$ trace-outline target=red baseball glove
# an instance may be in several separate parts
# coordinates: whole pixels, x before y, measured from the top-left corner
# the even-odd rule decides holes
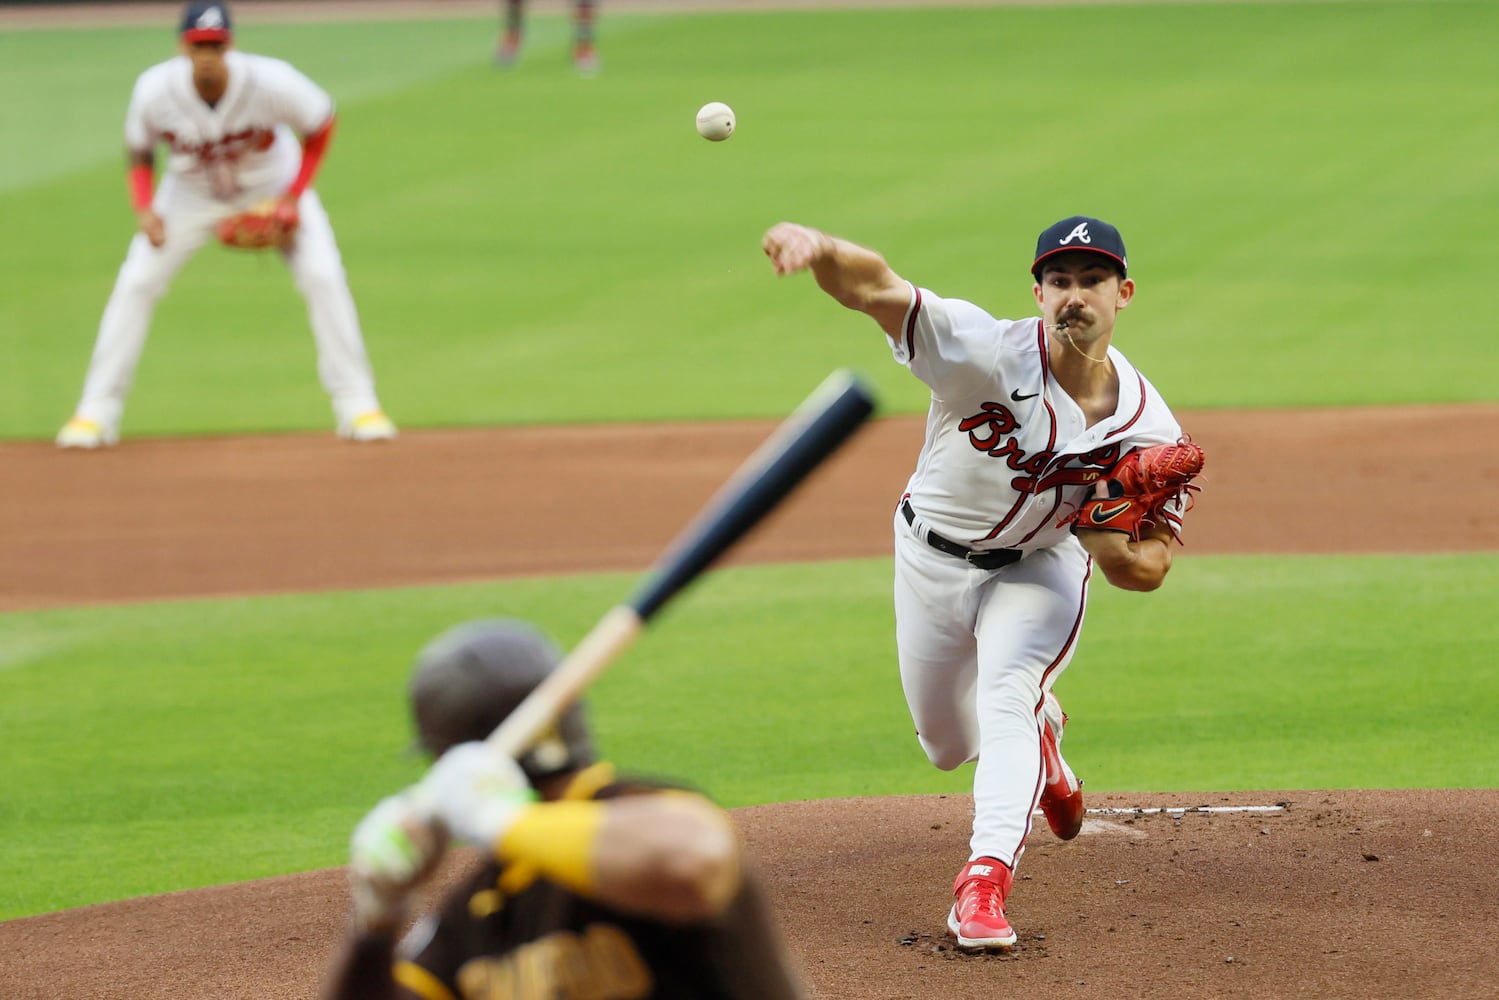
[[[1190,483],[1204,468],[1204,452],[1185,435],[1175,444],[1137,449],[1126,454],[1100,482],[1107,490],[1106,496],[1092,496],[1068,519],[1074,534],[1080,529],[1122,531],[1138,542],[1144,529],[1159,523],[1165,523],[1175,539],[1181,540],[1170,519],[1163,517],[1165,507],[1185,496],[1188,510],[1193,502],[1191,494],[1201,489]]]
[[[267,199],[245,211],[225,218],[219,223],[217,234],[220,242],[229,247],[239,249],[289,248],[293,242],[299,219],[295,202],[283,199]]]

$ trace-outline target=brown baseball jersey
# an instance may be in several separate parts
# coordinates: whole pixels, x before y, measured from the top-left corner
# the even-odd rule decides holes
[[[530,865],[489,861],[451,892],[437,913],[420,921],[400,943],[394,973],[399,985],[425,1000],[643,1000],[789,1000],[803,996],[788,965],[762,893],[754,878],[747,876],[736,899],[722,915],[702,924],[676,925],[622,913],[582,897],[542,877]],[[612,766],[598,763],[577,775],[564,798],[601,799],[666,791],[666,786],[615,780]]]

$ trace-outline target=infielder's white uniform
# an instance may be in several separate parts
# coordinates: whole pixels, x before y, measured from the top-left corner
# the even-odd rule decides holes
[[[1178,441],[1182,429],[1150,383],[1112,346],[1107,352],[1119,375],[1119,402],[1115,414],[1088,428],[1085,414],[1051,376],[1042,319],[999,320],[967,301],[941,298],[914,285],[901,340],[890,339],[893,356],[933,390],[923,448],[895,518],[894,600],[901,681],[922,747],[935,765],[948,770],[975,759],[975,813],[970,859],[992,856],[1013,867],[1022,852],[1045,781],[1040,745],[1043,700],[1050,715],[1060,712],[1046,696],[1072,656],[1083,621],[1093,561],[1062,520],[1088,497],[1096,480],[1130,449]],[[930,533],[976,550],[1019,549],[1024,557],[999,569],[985,570],[929,544]],[[1173,529],[1180,530],[1181,502],[1165,514]]]
[[[330,121],[335,107],[329,95],[286,61],[229,50],[225,54],[229,78],[224,96],[211,108],[196,92],[191,61],[182,55],[144,71],[136,82],[125,122],[125,140],[132,153],[149,153],[161,141],[171,146],[168,164],[151,206],[164,222],[165,244],[154,248],[144,233],[135,234],[103,315],[77,415],[116,432],[155,307],[181,267],[211,238],[218,221],[287,190],[302,162],[298,134],[312,134]],[[318,372],[341,429],[358,416],[380,409],[355,307],[329,219],[315,191],[308,188],[297,203],[300,220],[293,247],[283,255],[307,306],[318,352]]]

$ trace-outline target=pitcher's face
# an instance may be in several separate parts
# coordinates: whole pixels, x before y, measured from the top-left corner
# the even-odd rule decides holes
[[[1045,262],[1040,281],[1034,287],[1034,293],[1048,328],[1063,325],[1076,342],[1093,341],[1113,330],[1117,313],[1128,305],[1133,296],[1134,284],[1132,279],[1121,279],[1115,267],[1097,254],[1081,252],[1062,254]]]

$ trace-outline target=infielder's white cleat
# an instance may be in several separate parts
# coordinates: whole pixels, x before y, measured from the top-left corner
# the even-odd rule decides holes
[[[56,437],[56,444],[59,448],[70,449],[96,449],[117,443],[118,433],[95,421],[75,416],[64,425]]]
[[[383,412],[376,410],[356,416],[347,426],[339,428],[339,436],[355,442],[389,441],[397,438],[397,430],[394,424]]]

